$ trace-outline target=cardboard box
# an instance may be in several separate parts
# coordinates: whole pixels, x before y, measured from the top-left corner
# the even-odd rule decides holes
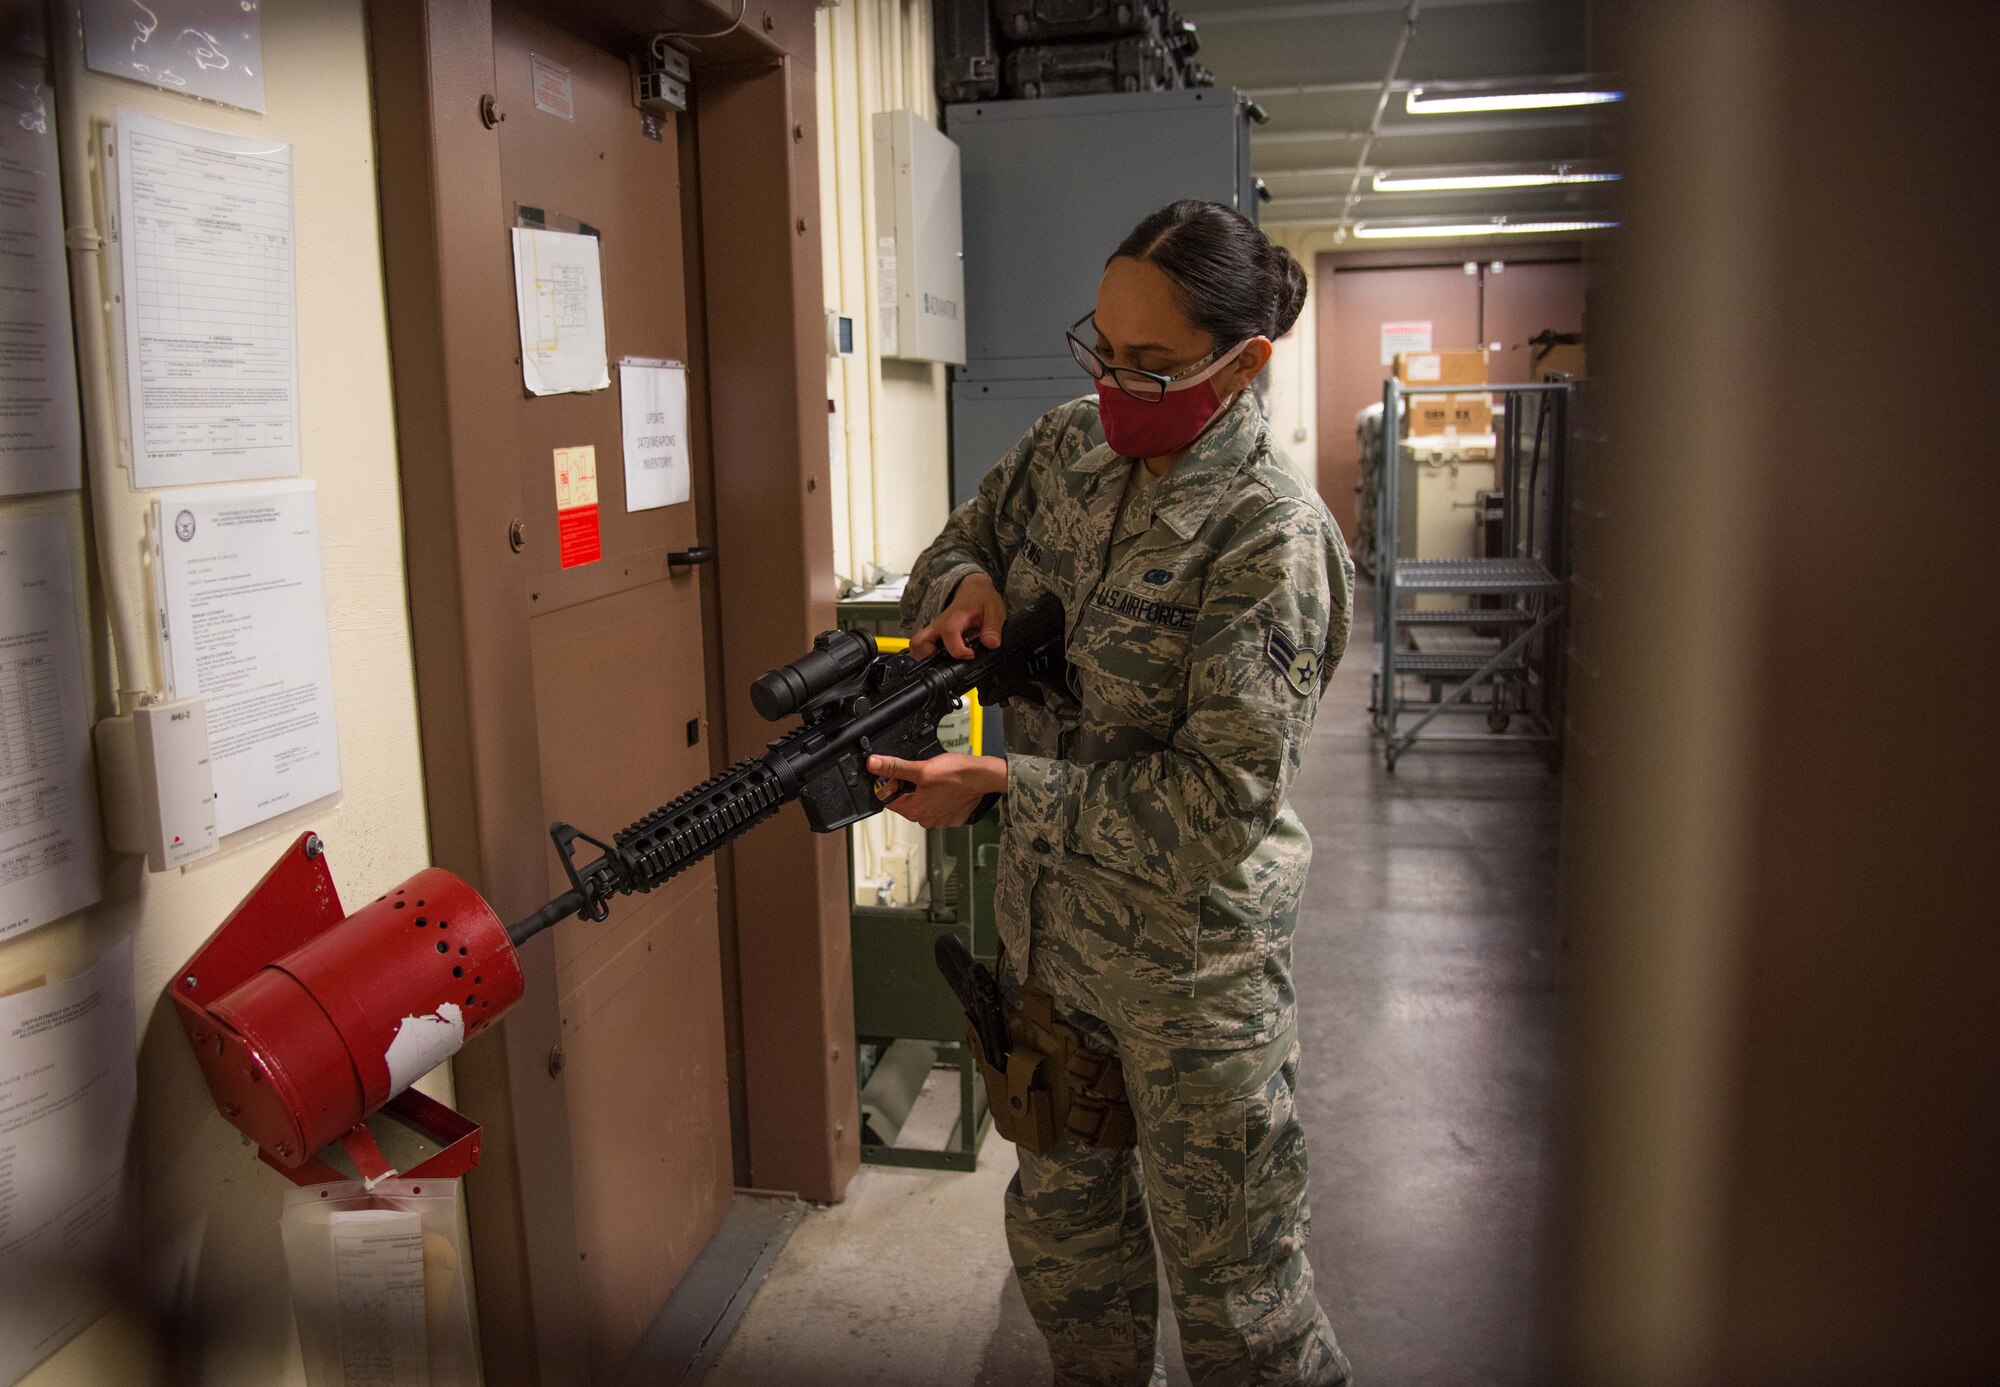
[[[1486,351],[1478,349],[1397,353],[1393,361],[1397,381],[1409,386],[1484,385],[1488,380]]]
[[[1487,434],[1493,432],[1493,398],[1489,392],[1450,395],[1452,427],[1460,434]]]
[[[1535,382],[1545,382],[1551,374],[1564,374],[1580,380],[1586,378],[1585,350],[1583,344],[1559,344],[1550,348],[1548,352],[1532,365],[1532,377]]]
[[[1442,435],[1450,431],[1452,420],[1452,397],[1443,395],[1410,396],[1408,402],[1409,435],[1414,436]]]

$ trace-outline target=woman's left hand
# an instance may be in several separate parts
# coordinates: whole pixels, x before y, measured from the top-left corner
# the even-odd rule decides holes
[[[888,809],[926,828],[959,826],[967,822],[980,802],[988,794],[1007,792],[1007,770],[1004,758],[946,753],[923,760],[907,760],[881,755],[870,756],[868,770],[883,779],[904,782],[909,788],[887,803]]]

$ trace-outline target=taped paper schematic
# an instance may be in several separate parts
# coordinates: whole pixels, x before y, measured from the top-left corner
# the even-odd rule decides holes
[[[119,110],[114,159],[121,215],[116,225],[125,319],[123,369],[126,381],[135,486],[146,487],[289,476],[299,473],[292,150],[289,146]]]
[[[162,639],[172,698],[200,696],[206,700],[217,835],[226,835],[340,791],[340,774],[315,488],[311,481],[163,493],[154,502],[153,527]]]
[[[89,700],[82,671],[69,530],[64,515],[44,513],[0,518],[0,939],[24,932],[95,903],[100,897],[99,829],[88,733]]]
[[[517,226],[512,231],[524,386],[533,395],[594,391],[609,386],[604,319],[600,247],[596,236]]]
[[[107,1308],[120,1280],[115,1260],[130,1242],[122,1215],[122,1171],[136,1093],[132,946],[128,936],[106,952],[94,967],[77,977],[0,997],[0,1382],[14,1382],[73,1338]]]

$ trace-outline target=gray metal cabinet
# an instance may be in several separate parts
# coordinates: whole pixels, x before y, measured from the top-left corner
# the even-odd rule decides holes
[[[1061,333],[1091,306],[1104,262],[1124,235],[1144,216],[1179,197],[1206,198],[1257,215],[1243,102],[1233,89],[1219,87],[1165,92],[971,103],[946,107],[946,132],[960,149],[964,213],[967,363],[952,373],[952,504],[970,497],[984,475],[1045,410],[1091,390],[1070,356]]]

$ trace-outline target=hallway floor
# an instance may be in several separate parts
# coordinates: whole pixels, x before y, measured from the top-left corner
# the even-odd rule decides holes
[[[1362,1383],[1394,1387],[1521,1387],[1540,1381],[1533,1318],[1557,1032],[1555,891],[1558,779],[1521,748],[1418,749],[1387,775],[1368,729],[1367,698],[1372,656],[1365,617],[1325,702],[1293,800],[1313,836],[1316,854],[1294,948],[1304,1047],[1300,1103],[1310,1140],[1314,1262],[1320,1296]],[[1000,1195],[1015,1166],[1012,1146],[991,1136],[976,1174],[935,1174],[864,1166],[844,1203],[807,1214],[704,1381],[705,1387],[835,1387],[863,1383],[905,1387],[1022,1387],[1048,1381],[1047,1357],[1012,1279],[1001,1228]],[[1170,1346],[1170,1382],[1186,1381]]]

